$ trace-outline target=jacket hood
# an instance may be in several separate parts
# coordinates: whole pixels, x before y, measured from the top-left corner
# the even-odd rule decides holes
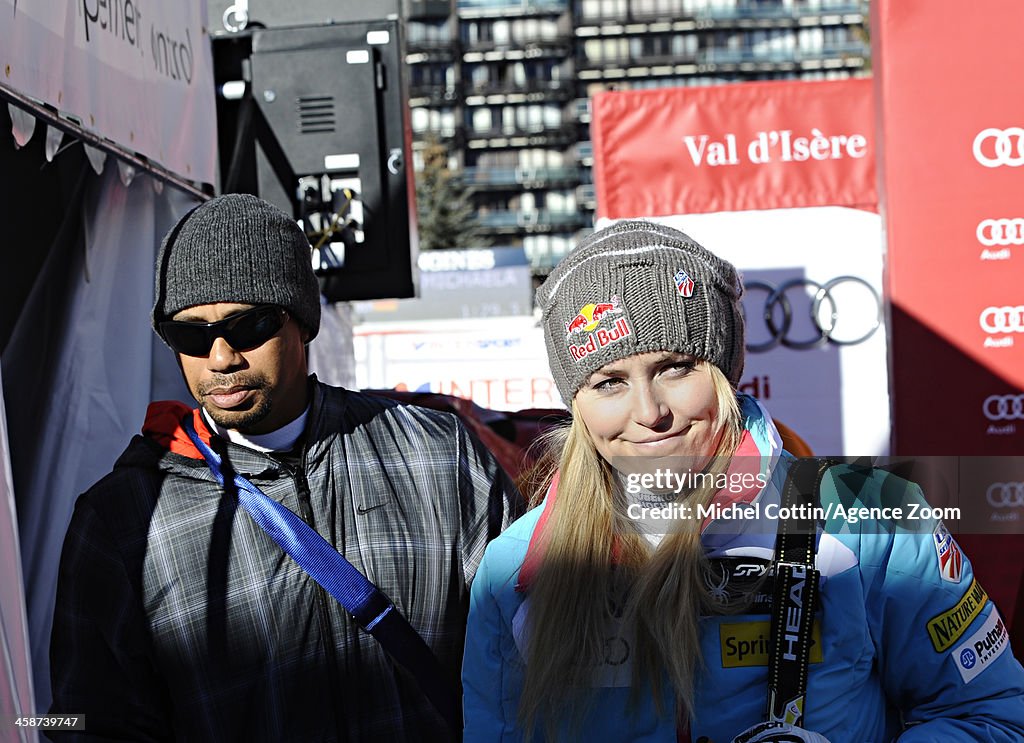
[[[190,439],[183,425],[186,419],[191,416],[193,425],[201,440],[212,446],[211,437],[199,408],[192,409],[183,403],[176,401],[160,401],[151,403],[148,407],[145,421],[142,428],[142,435],[157,444],[162,448],[188,458],[203,460],[203,456]]]
[[[135,435],[115,463],[113,468],[133,468],[154,469],[200,479],[212,479],[204,459],[188,437],[183,425],[188,416],[192,416],[192,422],[201,439],[211,445],[211,435],[198,409],[193,409],[179,401],[157,401],[149,404],[140,436]]]

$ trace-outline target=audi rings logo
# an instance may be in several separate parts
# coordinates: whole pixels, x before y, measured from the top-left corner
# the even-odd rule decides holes
[[[973,154],[976,161],[984,167],[993,168],[1002,166],[1017,167],[1024,165],[1024,129],[1017,127],[1011,127],[1006,129],[987,128],[978,133],[973,142]]]
[[[866,341],[882,323],[882,305],[878,292],[864,279],[853,276],[841,276],[822,283],[806,278],[797,278],[775,285],[762,281],[744,281],[744,311],[747,322],[747,350],[754,353],[767,351],[781,344],[792,349],[808,349],[831,343],[837,345],[853,345]],[[756,292],[764,295],[763,304],[757,305]],[[762,322],[752,321],[759,316]]]
[[[1009,394],[1005,395],[992,395],[986,398],[983,404],[983,412],[986,418],[992,421],[1015,420],[1024,420],[1024,394]]]
[[[991,306],[984,309],[979,316],[979,324],[982,330],[989,334],[1024,333],[1024,306],[1005,306],[999,307]]]
[[[978,241],[981,245],[990,247],[995,246],[1024,245],[1024,219],[1019,218],[1011,219],[985,219],[978,224],[976,234]]]
[[[1024,482],[997,482],[990,485],[986,492],[986,499],[990,506],[994,508],[1018,508],[1024,506]]]

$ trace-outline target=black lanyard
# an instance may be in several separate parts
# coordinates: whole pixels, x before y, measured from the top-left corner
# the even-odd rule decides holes
[[[768,695],[768,720],[782,722],[799,727],[803,725],[813,621],[818,607],[819,572],[815,567],[815,543],[817,523],[813,513],[820,501],[819,490],[824,473],[833,463],[828,460],[804,457],[791,465],[782,493],[780,518],[774,560],[774,586],[771,617]]]

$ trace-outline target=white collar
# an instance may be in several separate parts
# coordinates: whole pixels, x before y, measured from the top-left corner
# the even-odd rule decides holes
[[[204,419],[213,432],[223,438],[232,442],[263,453],[289,451],[293,448],[302,435],[311,406],[307,406],[297,418],[274,431],[263,434],[245,434],[233,429],[224,428],[212,420],[206,410],[202,409]]]

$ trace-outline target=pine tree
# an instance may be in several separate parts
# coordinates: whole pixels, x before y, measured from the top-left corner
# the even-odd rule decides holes
[[[416,193],[418,222],[419,246],[420,250],[486,247],[490,242],[480,231],[472,201],[472,190],[466,187],[461,178],[448,168],[448,148],[436,138],[427,139],[426,145],[422,152],[424,165],[422,171],[416,174]]]

